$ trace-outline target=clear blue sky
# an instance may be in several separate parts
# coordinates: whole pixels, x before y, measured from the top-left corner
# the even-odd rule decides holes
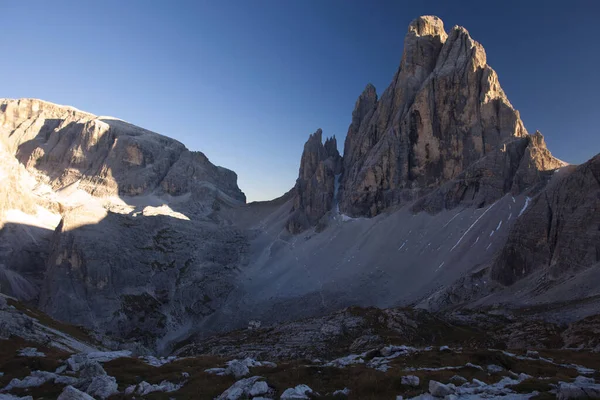
[[[237,171],[240,186],[250,201],[275,198],[294,186],[303,145],[309,134],[322,127],[325,136],[336,135],[341,152],[355,100],[367,83],[372,81],[381,95],[399,65],[404,35],[411,20],[420,15],[433,14],[443,18],[447,31],[454,25],[463,25],[486,49],[489,64],[498,72],[501,84],[530,132],[540,129],[554,155],[570,163],[581,163],[600,151],[599,119],[600,115],[600,47],[597,34],[600,1],[409,1],[309,0],[113,1],[5,1],[0,1],[2,98],[34,97],[72,106],[100,115],[112,115],[179,140],[193,150],[203,151],[212,162]]]

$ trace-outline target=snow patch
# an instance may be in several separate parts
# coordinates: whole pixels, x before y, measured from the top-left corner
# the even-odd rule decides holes
[[[452,251],[460,244],[462,240],[466,235],[477,223],[496,203],[494,203],[487,208],[475,221],[463,234],[459,239],[456,244],[452,247],[450,251]]]
[[[528,207],[530,203],[531,199],[530,197],[526,197],[525,203],[523,207],[520,211],[518,215],[519,218],[525,211]]]

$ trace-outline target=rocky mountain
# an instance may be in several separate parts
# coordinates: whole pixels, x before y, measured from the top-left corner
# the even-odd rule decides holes
[[[513,108],[500,86],[496,73],[486,62],[486,55],[482,45],[473,40],[463,27],[454,27],[448,36],[440,19],[433,16],[423,16],[411,22],[405,40],[401,64],[390,85],[378,99],[375,88],[369,83],[357,100],[344,146],[343,167],[336,203],[344,214],[354,217],[363,216],[372,217],[393,206],[401,206],[426,196],[447,182],[454,180],[454,186],[432,196],[420,209],[439,211],[441,207],[451,208],[466,201],[482,207],[495,201],[507,193],[518,194],[538,184],[544,171],[551,171],[564,165],[548,152],[541,134],[528,135],[517,111]],[[331,182],[326,190],[306,188],[329,193],[332,189]],[[307,144],[316,147],[312,135]],[[289,226],[291,232],[298,232],[297,227]],[[295,204],[295,211],[303,204]],[[319,218],[326,213],[319,211]]]
[[[569,166],[551,155],[541,133],[529,134],[501,88],[496,73],[487,65],[485,51],[462,27],[455,27],[447,34],[439,17],[423,16],[410,23],[399,68],[388,87],[379,98],[374,87],[368,84],[356,102],[341,157],[335,137],[324,140],[320,129],[310,136],[304,147],[297,181],[290,191],[274,201],[246,204],[234,172],[213,165],[203,153],[190,151],[174,140],[111,117],[100,117],[68,107],[31,99],[0,101],[0,206],[0,290],[56,318],[120,340],[120,345],[139,353],[169,353],[178,345],[193,353],[207,343],[224,343],[211,335],[263,324],[266,347],[278,343],[268,332],[282,332],[293,341],[290,329],[308,329],[306,323],[289,322],[313,317],[310,330],[327,323],[318,318],[348,307],[415,307],[432,311],[472,308],[511,314],[508,308],[567,323],[598,313],[598,220],[598,156],[581,166]],[[411,318],[399,316],[405,325],[414,325]]]
[[[2,292],[35,302],[38,307],[56,318],[142,343],[152,349],[160,345],[156,340],[189,328],[195,318],[202,318],[218,308],[222,300],[233,287],[234,271],[243,260],[247,240],[236,227],[224,226],[218,215],[218,209],[246,203],[245,197],[237,186],[235,173],[212,164],[203,153],[189,151],[179,142],[113,118],[100,117],[40,100],[1,100],[0,116],[3,174],[9,177],[8,185],[2,188],[3,229],[0,234],[3,244],[0,256]]]
[[[320,129],[311,135],[304,147],[300,165],[299,177],[294,188],[295,196],[291,215],[287,223],[288,230],[293,233],[298,233],[311,226],[315,226],[332,208],[334,204],[338,177],[342,167],[341,158],[337,149],[336,137],[328,138],[323,145],[322,138],[322,130]]]

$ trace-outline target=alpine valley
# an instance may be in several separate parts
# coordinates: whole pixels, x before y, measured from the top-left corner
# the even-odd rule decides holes
[[[97,115],[35,99],[0,99],[0,399],[128,399],[132,398],[239,399],[273,399],[344,398],[357,399],[600,398],[600,284],[600,154],[580,165],[569,165],[552,156],[540,132],[529,133],[501,87],[496,73],[487,63],[485,49],[458,25],[447,32],[440,18],[422,15],[409,25],[398,70],[389,85],[380,95],[370,83],[357,98],[341,155],[335,137],[324,138],[320,128],[310,135],[303,149],[296,185],[277,200],[247,203],[233,171],[213,165],[203,153],[189,150],[180,142],[114,118]]]

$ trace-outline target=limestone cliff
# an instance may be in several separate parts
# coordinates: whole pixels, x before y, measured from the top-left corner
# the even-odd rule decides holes
[[[237,177],[235,173],[210,163],[204,154],[187,150],[180,142],[111,117],[100,117],[71,108],[33,99],[0,100],[0,137],[21,163],[40,180],[49,184],[55,189],[61,189],[73,184],[95,196],[133,196],[153,193],[175,195],[190,193],[192,200],[197,200],[207,194],[230,201],[245,202],[245,196],[237,186]]]
[[[344,147],[344,167],[340,189],[340,211],[353,216],[375,216],[388,207],[412,201],[462,173],[465,169],[484,156],[500,149],[510,141],[528,135],[518,113],[512,106],[501,89],[495,71],[487,65],[485,51],[479,43],[473,40],[463,27],[455,27],[446,35],[441,19],[431,16],[422,16],[410,24],[405,40],[401,64],[390,85],[378,100],[373,85],[368,85],[357,101]]]
[[[559,177],[542,192],[531,200],[531,205],[522,212],[522,216],[515,224],[502,251],[493,264],[492,277],[507,286],[536,272],[544,271],[546,285],[559,284],[562,276],[575,273],[597,265],[600,261],[600,154],[578,167],[571,167],[571,171],[561,171],[565,176]]]
[[[187,150],[182,143],[114,118],[100,117],[71,108],[37,100],[0,100],[0,177],[4,178],[0,196],[0,283],[2,291],[33,303],[59,320],[68,321],[160,349],[168,345],[172,335],[182,334],[220,307],[234,286],[235,276],[245,261],[247,241],[243,233],[222,218],[218,210],[244,204],[245,196],[238,187],[236,173],[212,164],[204,154]]]
[[[286,225],[288,230],[293,233],[298,233],[311,226],[315,226],[327,212],[331,210],[334,200],[336,177],[341,171],[341,158],[337,149],[336,137],[328,138],[323,145],[322,138],[322,130],[320,129],[311,135],[305,145],[300,164],[299,177],[294,188],[295,194],[292,212]]]

